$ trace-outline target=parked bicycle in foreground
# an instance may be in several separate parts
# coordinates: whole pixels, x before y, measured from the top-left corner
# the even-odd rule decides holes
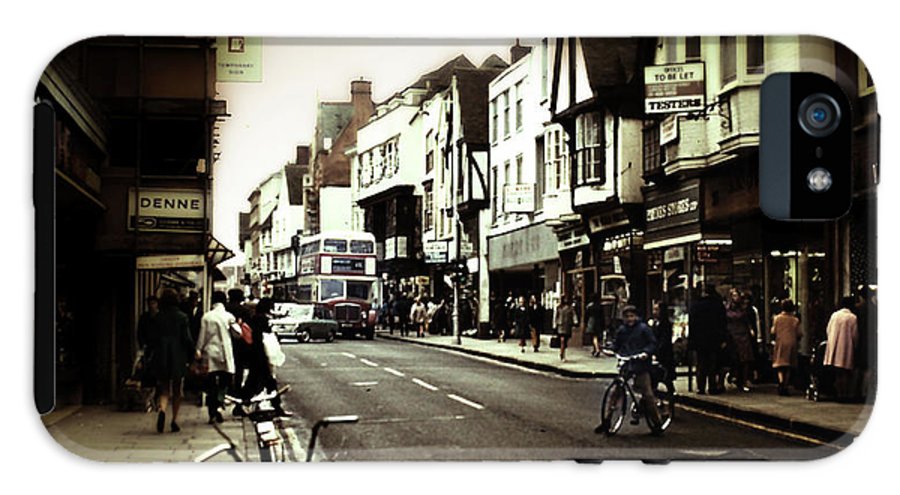
[[[630,413],[631,417],[631,424],[637,425],[643,417],[652,434],[661,435],[670,425],[674,416],[675,406],[675,390],[672,376],[667,378],[665,369],[653,361],[651,375],[656,406],[659,412],[659,423],[652,420],[636,397],[632,383],[636,374],[628,364],[631,361],[639,359],[650,359],[649,355],[642,353],[629,356],[623,356],[608,350],[603,350],[606,354],[615,356],[618,360],[619,375],[611,382],[604,393],[601,405],[601,422],[595,429],[595,433],[603,433],[609,436],[616,434],[624,422],[626,416]]]
[[[240,399],[226,395],[226,403],[233,403],[244,406],[246,415],[243,417],[253,422],[260,462],[282,462],[286,460],[284,452],[284,442],[277,430],[276,423],[279,417],[271,401],[289,390],[291,386],[287,385],[276,391],[270,393],[262,392],[245,403]],[[227,441],[205,452],[196,458],[194,462],[205,462],[224,452],[228,453],[235,461],[242,462],[246,461],[245,457],[239,452],[239,447],[228,435],[223,432],[217,423],[213,423],[214,428]],[[306,463],[312,460],[318,435],[321,429],[333,424],[344,424],[355,423],[359,421],[359,417],[354,415],[342,415],[340,416],[328,416],[317,421],[312,429],[305,459]]]

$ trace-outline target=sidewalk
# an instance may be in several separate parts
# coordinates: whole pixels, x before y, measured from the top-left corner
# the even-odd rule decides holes
[[[815,402],[807,400],[800,391],[794,391],[792,396],[778,396],[775,384],[759,384],[748,394],[730,387],[721,395],[699,395],[688,390],[687,368],[679,368],[676,386],[680,404],[713,414],[828,442],[832,441],[848,433],[854,436],[859,435],[871,413],[872,404],[844,404],[833,402]],[[557,349],[549,348],[550,335],[542,335],[540,352],[534,353],[529,344],[523,354],[516,339],[501,343],[493,339],[485,340],[463,337],[461,345],[456,344],[456,338],[451,336],[401,337],[396,333],[378,332],[378,337],[451,350],[575,378],[611,378],[617,375],[616,359],[605,355],[595,358],[590,355],[590,347],[567,348],[567,362],[560,362]]]
[[[113,406],[70,406],[41,417],[52,437],[64,448],[77,455],[90,460],[121,462],[191,462],[204,451],[226,442],[207,421],[206,409],[186,402],[181,405],[178,423],[182,430],[177,433],[170,433],[168,420],[164,434],[156,433],[156,413],[116,411]],[[241,423],[227,415],[220,429],[242,448],[244,440]],[[210,462],[234,461],[226,452],[210,460]]]

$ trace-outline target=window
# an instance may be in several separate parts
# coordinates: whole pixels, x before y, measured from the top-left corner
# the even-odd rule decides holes
[[[342,280],[325,279],[320,281],[320,300],[325,300],[344,297],[344,281]]]
[[[434,226],[433,205],[433,185],[430,183],[424,187],[423,210],[423,226],[425,231],[433,230]]]
[[[312,301],[312,285],[299,285],[297,292],[297,298],[302,301]]]
[[[543,196],[545,192],[545,181],[544,176],[545,174],[544,159],[545,154],[544,149],[544,136],[540,136],[535,139],[535,168],[536,177],[534,182],[536,190],[535,197],[535,210],[539,211],[543,209]]]
[[[569,176],[566,166],[566,154],[567,156],[565,141],[566,135],[558,125],[556,128],[548,131],[546,134],[545,145],[545,162],[547,169],[546,175],[548,180],[547,190],[549,191],[568,188]]]
[[[496,97],[495,99],[491,101],[491,142],[494,143],[498,140],[498,127],[499,123],[498,110],[498,102]]]
[[[491,172],[491,182],[492,198],[491,202],[492,208],[492,219],[493,223],[496,223],[500,209],[499,196],[498,192],[499,188],[498,182],[499,178],[498,169],[496,165],[493,165]]]
[[[369,295],[370,283],[368,282],[353,282],[347,281],[347,297],[352,298],[364,300],[368,300]]]
[[[667,63],[673,63],[677,61],[677,38],[671,37],[664,38],[665,59]]]
[[[701,39],[698,35],[693,37],[685,37],[685,60],[689,62],[692,61],[697,61],[701,60]]]
[[[328,253],[343,253],[347,252],[347,241],[343,239],[325,239],[323,243],[323,252]]]
[[[589,112],[579,115],[576,119],[576,148],[575,153],[576,175],[576,184],[582,184],[588,182],[598,181],[603,182],[605,178],[604,174],[602,157],[603,153],[602,142],[601,114],[597,112]]]
[[[661,165],[660,129],[659,125],[654,125],[644,128],[643,133],[643,171],[645,175],[655,172]]]
[[[720,65],[722,84],[724,85],[735,80],[737,72],[736,65],[737,46],[736,45],[736,37],[732,36],[724,36],[720,38]]]
[[[318,242],[312,242],[301,245],[301,256],[307,256],[305,255],[315,254],[318,250],[319,247]]]
[[[372,241],[362,240],[350,240],[350,252],[354,254],[370,254],[374,253],[374,245]]]
[[[502,94],[503,106],[503,115],[504,137],[509,137],[511,129],[510,126],[510,98],[509,89]]]
[[[503,183],[504,187],[512,182],[513,173],[511,161],[507,160],[504,164],[504,179]],[[504,206],[504,214],[505,212],[505,204]]]
[[[515,184],[523,184],[523,166],[524,156],[520,153],[516,158],[515,180]]]
[[[761,74],[765,72],[764,55],[764,36],[748,36],[746,39],[747,74]]]
[[[432,171],[434,167],[434,149],[435,145],[434,141],[432,137],[432,131],[429,131],[426,137],[426,158],[425,163],[426,171],[425,169],[426,174]]]
[[[522,114],[523,106],[523,86],[521,81],[515,85],[516,100],[515,109],[515,114],[516,128],[517,132],[522,130],[523,125],[523,118]]]

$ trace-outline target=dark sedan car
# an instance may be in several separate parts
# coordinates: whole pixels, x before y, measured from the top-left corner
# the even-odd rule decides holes
[[[307,342],[311,340],[324,340],[331,343],[337,334],[339,327],[330,308],[326,305],[318,303],[276,303],[273,313],[273,318],[270,322],[272,329],[279,341],[283,341],[285,338],[294,339],[300,342]]]

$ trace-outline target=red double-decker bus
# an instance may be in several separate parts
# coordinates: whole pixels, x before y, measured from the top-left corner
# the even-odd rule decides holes
[[[302,301],[323,302],[332,308],[342,336],[364,335],[368,339],[374,338],[375,320],[370,315],[376,272],[375,238],[372,233],[345,231],[331,231],[304,238],[301,242],[298,263],[298,299]]]

